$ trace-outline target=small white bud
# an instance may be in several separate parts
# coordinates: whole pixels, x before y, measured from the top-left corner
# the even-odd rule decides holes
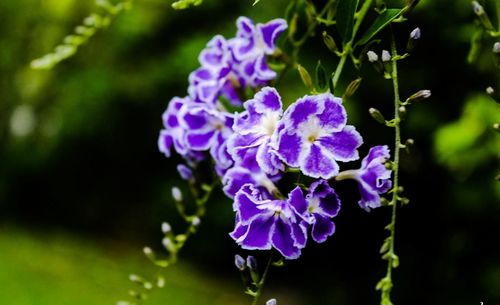
[[[486,88],[486,93],[489,95],[493,95],[495,91],[491,86],[490,86]]]
[[[414,40],[416,40],[420,39],[421,35],[421,31],[418,27],[414,29],[410,34],[410,38]]]
[[[369,51],[368,50],[367,55],[369,62],[373,62],[371,63],[378,61],[378,55],[373,51]]]
[[[129,305],[131,304],[127,301],[119,301],[115,304],[118,305]]]
[[[162,243],[164,247],[165,247],[167,251],[171,252],[175,252],[175,246],[171,239],[167,237],[166,237],[162,239]]]
[[[247,259],[246,263],[248,268],[252,270],[253,270],[257,269],[257,261],[254,256],[249,255],[247,258]]]
[[[493,46],[493,53],[498,54],[500,54],[500,42],[495,42]]]
[[[391,60],[391,56],[389,52],[387,50],[383,50],[382,52],[382,56],[381,57],[383,62],[389,62]]]
[[[476,15],[480,15],[484,14],[484,8],[476,1],[472,1],[472,6],[473,10]]]
[[[193,217],[191,222],[193,226],[197,226],[199,225],[201,221],[199,217],[195,216]]]
[[[245,262],[244,258],[237,254],[236,253],[234,262],[236,267],[241,271],[245,270],[246,266],[245,267]]]
[[[151,248],[149,247],[144,247],[143,249],[143,253],[148,256],[152,254],[153,252]]]
[[[164,234],[166,234],[170,232],[171,232],[171,227],[169,223],[165,222],[163,222],[161,226],[161,229]]]
[[[172,187],[172,197],[173,197],[175,201],[180,202],[184,199],[183,198],[181,190],[177,187]]]
[[[133,282],[137,282],[141,280],[140,277],[135,274],[130,274],[129,276],[129,280]]]
[[[277,300],[273,298],[274,299],[269,299],[266,303],[266,305],[277,305]]]

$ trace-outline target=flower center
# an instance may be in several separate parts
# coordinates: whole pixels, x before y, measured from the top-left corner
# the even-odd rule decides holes
[[[265,134],[271,137],[274,133],[276,129],[279,117],[279,113],[272,112],[264,115],[261,122],[263,131],[264,133]]]

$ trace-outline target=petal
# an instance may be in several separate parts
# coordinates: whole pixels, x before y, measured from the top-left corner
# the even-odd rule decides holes
[[[240,217],[240,222],[243,224],[249,224],[249,222],[257,216],[263,213],[258,207],[258,201],[253,197],[251,193],[248,192],[248,188],[243,188],[238,191],[235,196],[234,201],[235,199],[234,206],[235,210],[236,210]]]
[[[361,181],[358,185],[360,190],[361,198],[358,202],[359,206],[365,210],[368,211],[372,208],[376,208],[381,206],[380,201],[380,195],[369,186],[365,184],[365,183]]]
[[[331,188],[326,180],[319,180],[310,185],[308,194],[306,197],[306,201],[314,198],[319,202],[318,206],[320,209],[319,211],[315,211],[315,214],[320,214],[324,216],[331,217],[335,217],[338,213],[340,209],[341,205],[340,199],[336,193],[333,188]]]
[[[304,122],[308,120],[310,116],[323,111],[323,104],[319,103],[313,96],[308,96],[306,95],[288,107],[284,115],[286,124],[296,129],[300,123]]]
[[[300,255],[300,249],[296,246],[293,238],[292,237],[292,229],[290,224],[285,222],[280,217],[276,221],[275,227],[273,231],[272,238],[272,244],[285,258],[290,259],[297,259]]]
[[[279,94],[275,88],[271,87],[264,87],[256,94],[254,98],[255,102],[255,108],[258,113],[265,113],[269,111],[273,111],[282,112],[282,103],[281,98]]]
[[[257,150],[256,158],[258,164],[262,170],[264,172],[268,174],[273,175],[279,173],[279,171],[284,169],[284,167],[275,153],[271,148],[268,143],[262,143]]]
[[[158,147],[160,152],[164,153],[166,157],[170,157],[171,155],[171,149],[173,142],[172,136],[170,134],[167,130],[161,130],[160,133],[158,140]]]
[[[310,149],[308,153],[304,154],[300,161],[300,167],[305,175],[315,178],[329,179],[334,176],[338,174],[339,167],[334,158],[325,151],[317,144],[313,144]]]
[[[308,223],[305,221],[301,221],[300,224],[296,223],[292,223],[292,236],[295,242],[294,245],[297,247],[301,248],[305,247],[307,240],[307,235]]]
[[[386,160],[390,159],[390,151],[387,145],[381,145],[370,148],[368,155],[362,160],[362,164],[361,168],[366,168],[372,161],[380,159],[386,159]]]
[[[302,191],[300,187],[297,186],[297,187],[292,190],[288,195],[288,198],[287,203],[294,208],[296,212],[300,215],[303,215],[307,210],[308,205],[305,199]]]
[[[322,243],[322,242],[326,241],[327,237],[332,235],[335,231],[335,226],[332,220],[327,217],[318,214],[314,214],[315,222],[313,223],[311,235],[314,241],[318,243]]]
[[[286,163],[290,166],[295,167],[299,167],[299,157],[301,153],[303,145],[301,139],[298,135],[294,134],[288,134],[287,129],[283,129],[280,133],[278,140],[278,146],[277,153],[280,158]]]
[[[186,134],[186,140],[187,144],[191,149],[200,151],[209,149],[212,145],[214,141],[216,133],[215,134],[215,130],[207,130],[209,131],[199,132],[193,132]]]
[[[233,198],[240,189],[246,184],[250,184],[255,185],[256,183],[251,173],[247,169],[240,167],[235,167],[228,170],[225,174],[222,180],[224,194],[225,193],[228,197]]]
[[[248,225],[244,225],[240,223],[238,214],[236,214],[235,221],[235,227],[233,231],[229,234],[235,241],[242,237],[248,230]]]
[[[282,32],[287,29],[287,22],[283,19],[275,19],[263,24],[259,24],[258,27],[261,33],[265,46],[265,50],[267,54],[272,54],[276,48],[275,44],[277,39]]]
[[[237,36],[240,37],[248,37],[252,35],[255,27],[253,22],[250,18],[242,16],[237,19],[236,23],[237,27]]]
[[[275,217],[271,214],[269,215],[261,215],[253,220],[249,225],[247,232],[236,241],[237,243],[241,245],[243,249],[253,250],[256,249],[266,250],[271,249],[271,234],[274,228],[275,224]]]
[[[322,127],[327,129],[330,131],[341,131],[344,127],[347,121],[347,115],[345,109],[342,105],[342,99],[334,97],[331,93],[325,93],[316,96],[317,100],[323,102],[324,106],[324,110],[319,114],[318,113],[318,118]]]
[[[346,162],[355,160],[359,159],[359,154],[357,149],[363,142],[362,138],[353,126],[349,125],[344,127],[342,131],[334,133],[331,135],[318,138],[320,145],[330,152],[336,160]]]

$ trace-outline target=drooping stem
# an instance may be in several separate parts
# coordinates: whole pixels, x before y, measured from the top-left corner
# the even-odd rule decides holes
[[[392,198],[389,205],[392,206],[392,212],[391,221],[387,228],[390,233],[388,248],[388,251],[385,255],[388,262],[386,274],[382,280],[381,291],[381,305],[392,305],[390,295],[393,285],[392,278],[392,270],[399,264],[399,260],[394,250],[395,230],[397,206],[399,199],[398,195],[399,177],[399,164],[401,144],[401,137],[399,108],[401,103],[399,93],[399,89],[397,63],[398,57],[394,35],[392,35],[391,42],[392,70],[391,76],[394,92],[394,118],[395,140],[393,168],[393,179]]]
[[[264,285],[273,260],[273,252],[272,250],[268,261],[264,271],[258,283],[256,283],[256,289],[252,303],[252,305],[257,305],[262,292],[262,289]]]

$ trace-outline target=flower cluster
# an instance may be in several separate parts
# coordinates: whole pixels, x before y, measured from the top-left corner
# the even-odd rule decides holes
[[[277,76],[267,63],[268,58],[277,52],[276,42],[279,36],[287,27],[286,22],[280,18],[263,24],[255,24],[244,16],[237,20],[237,36],[228,40],[217,34],[199,55],[200,67],[189,76],[188,96],[182,98],[176,97],[171,100],[163,116],[164,127],[158,141],[160,151],[169,157],[173,148],[190,166],[210,156],[227,196],[234,200],[235,228],[229,235],[244,249],[275,249],[288,259],[296,259],[306,245],[309,234],[316,243],[323,242],[336,231],[333,219],[339,213],[341,202],[331,183],[348,178],[357,180],[361,195],[360,206],[366,210],[380,206],[380,196],[391,188],[391,172],[384,164],[390,157],[387,146],[378,146],[371,148],[360,169],[341,172],[339,163],[354,161],[359,159],[358,149],[364,141],[354,126],[347,124],[347,114],[341,99],[330,93],[307,95],[297,100],[285,109],[278,91],[268,84]],[[309,177],[309,186],[298,185],[283,196],[281,183],[286,175],[301,175]],[[185,180],[193,181],[194,175],[189,167],[183,164],[178,166],[178,171]],[[227,111],[230,105],[242,107],[242,111],[233,113]],[[248,100],[245,95],[250,87],[256,93]]]

